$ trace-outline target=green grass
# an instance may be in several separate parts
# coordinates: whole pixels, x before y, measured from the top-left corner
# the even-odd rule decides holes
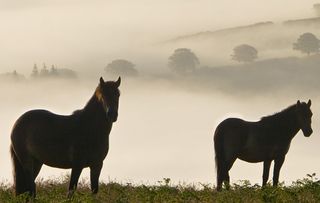
[[[90,190],[86,181],[79,183],[78,189],[73,198],[69,199],[66,198],[68,181],[68,178],[63,178],[60,180],[41,180],[37,182],[37,197],[35,202],[108,202],[123,203],[130,202],[134,203],[153,202],[188,202],[192,203],[197,202],[243,202],[248,203],[252,202],[256,203],[263,202],[277,203],[284,202],[320,202],[320,183],[314,174],[310,175],[308,174],[306,178],[296,181],[289,186],[280,185],[279,187],[266,186],[264,189],[257,185],[251,185],[249,181],[242,181],[238,184],[232,184],[230,190],[223,189],[221,192],[216,192],[214,188],[207,185],[172,185],[169,179],[164,179],[157,185],[133,185],[129,183],[125,184],[120,184],[115,182],[111,182],[107,184],[103,183],[100,184],[100,192],[96,195],[91,195]],[[23,195],[16,197],[13,194],[13,189],[11,185],[4,184],[0,184],[0,202],[25,202],[27,196]]]

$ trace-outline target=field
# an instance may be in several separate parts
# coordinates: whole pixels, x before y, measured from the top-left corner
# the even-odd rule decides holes
[[[38,195],[35,202],[110,202],[123,203],[130,202],[134,203],[151,202],[236,202],[244,202],[248,203],[253,202],[300,202],[320,202],[320,183],[314,174],[308,174],[306,178],[294,182],[289,186],[281,185],[277,188],[270,186],[263,188],[257,185],[251,185],[249,181],[242,181],[238,184],[233,184],[229,190],[223,189],[223,192],[216,192],[214,188],[208,185],[172,185],[167,177],[161,181],[156,185],[134,185],[129,183],[125,184],[120,184],[115,182],[111,182],[107,184],[103,183],[100,184],[100,190],[98,194],[94,196],[90,194],[87,181],[80,182],[77,191],[72,199],[66,199],[66,190],[68,183],[68,177],[61,178],[61,180],[41,180],[37,182]],[[12,185],[0,184],[0,202],[25,202],[27,195],[22,195],[18,197],[14,197]]]

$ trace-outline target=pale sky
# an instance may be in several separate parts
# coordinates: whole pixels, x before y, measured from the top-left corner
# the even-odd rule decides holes
[[[57,0],[35,0],[24,2],[16,0],[8,1],[0,0],[0,22],[1,26],[0,39],[1,48],[0,57],[0,73],[17,69],[24,72],[35,63],[47,62],[69,67],[81,66],[95,61],[97,66],[107,63],[107,60],[127,52],[126,56],[136,52],[142,46],[169,39],[177,36],[228,27],[249,24],[262,21],[279,21],[304,17],[314,17],[312,5],[318,2],[313,0],[285,0],[281,1],[275,0],[262,1],[250,0],[235,1],[229,0],[222,1],[204,0],[164,0],[160,1],[142,0],[131,1],[127,0],[105,1],[100,0],[84,1],[73,0],[69,1]],[[102,63],[102,58],[107,59]]]

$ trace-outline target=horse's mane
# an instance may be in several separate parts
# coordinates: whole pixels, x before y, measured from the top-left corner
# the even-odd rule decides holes
[[[98,95],[100,94],[101,96],[100,87],[101,86],[98,86],[95,91],[91,98],[90,99],[86,104],[84,107],[84,108],[73,111],[72,115],[78,115],[84,112],[84,111],[88,111],[90,110],[93,105],[94,107],[94,105],[99,103]]]
[[[297,105],[295,104],[294,104],[281,111],[273,114],[273,115],[266,116],[261,118],[260,121],[265,122],[269,122],[274,123],[272,122],[277,122],[281,121],[285,119],[286,120],[294,119],[293,113],[294,115],[295,111]]]
[[[91,112],[97,105],[101,105],[102,96],[101,87],[102,86],[98,85],[94,92],[94,93],[90,99],[86,104],[83,109],[79,109],[74,111],[72,114],[72,115],[76,115],[80,114],[84,112]],[[104,83],[107,85],[111,85],[114,83],[110,81],[108,81]],[[117,89],[117,90],[120,95],[120,90]]]

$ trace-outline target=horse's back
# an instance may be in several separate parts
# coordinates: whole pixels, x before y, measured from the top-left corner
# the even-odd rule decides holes
[[[61,162],[61,166],[68,164],[68,160],[63,159],[70,149],[72,142],[72,138],[73,134],[71,133],[74,128],[75,124],[70,116],[61,116],[50,112],[46,110],[32,110],[25,113],[18,118],[12,130],[11,137],[12,146],[17,155],[23,156],[28,154],[34,158],[38,159],[39,161],[47,159],[53,160],[56,162]],[[48,165],[52,164],[44,162]],[[48,153],[49,150],[52,153]]]
[[[27,136],[33,133],[43,133],[47,130],[50,135],[50,130],[54,130],[53,129],[49,129],[47,128],[54,127],[67,120],[69,116],[64,116],[58,115],[46,110],[38,109],[36,110],[31,110],[26,112],[19,117],[15,123],[13,127],[11,135],[11,139],[13,139],[17,136],[21,137],[22,136]]]
[[[25,130],[30,127],[30,123],[31,124],[38,121],[48,121],[48,119],[52,113],[48,111],[44,110],[30,110],[32,111],[28,111],[21,115],[16,121],[13,127],[11,135],[11,140],[12,138],[14,142],[14,138],[18,136],[23,136],[18,134],[20,134]]]
[[[34,109],[36,110],[31,110],[26,112],[20,116],[17,120],[17,122],[23,122],[27,120],[42,120],[44,119],[48,121],[48,119],[66,118],[70,117],[71,116],[67,116],[55,114],[47,110],[41,109]]]
[[[226,134],[231,134],[235,136],[239,136],[239,134],[242,134],[247,133],[248,129],[249,130],[248,122],[239,118],[228,118],[224,120],[217,126],[215,133],[215,137],[220,136],[226,136]]]
[[[214,138],[214,143],[216,148],[221,147],[224,149],[228,149],[228,150],[224,152],[230,154],[234,154],[241,150],[241,149],[244,145],[245,144],[247,139],[248,133],[250,131],[249,122],[243,120],[238,118],[228,118],[221,122],[217,127],[215,131]]]

